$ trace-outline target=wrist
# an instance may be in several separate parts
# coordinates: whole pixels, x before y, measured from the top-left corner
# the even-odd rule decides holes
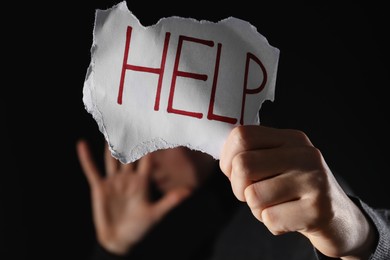
[[[133,246],[130,244],[125,243],[122,241],[117,241],[113,239],[99,238],[98,236],[98,242],[103,249],[109,253],[118,256],[124,256],[128,254],[131,250]]]
[[[368,218],[356,204],[355,205],[356,209],[358,213],[357,212],[358,219],[357,223],[361,223],[359,225],[360,229],[359,236],[361,238],[360,243],[356,245],[355,249],[350,251],[350,253],[346,256],[341,257],[341,259],[346,260],[364,260],[369,259],[375,248],[377,241],[377,235],[375,231],[375,227]]]
[[[124,260],[128,259],[128,255],[118,255],[113,253],[109,251],[105,248],[97,241],[95,247],[94,251],[92,255],[91,259],[101,259],[120,260]]]

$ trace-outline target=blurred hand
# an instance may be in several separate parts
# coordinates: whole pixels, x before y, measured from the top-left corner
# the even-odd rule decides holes
[[[158,202],[151,202],[149,198],[149,177],[152,171],[153,166],[151,153],[139,160],[136,165],[135,163],[123,164],[111,156],[107,144],[105,148],[105,177],[100,173],[92,157],[88,145],[84,140],[77,143],[77,152],[82,168],[87,179],[91,190],[93,216],[98,242],[107,250],[116,254],[126,254],[137,243],[141,240],[154,224],[160,220],[172,209],[176,206],[188,196],[190,192],[188,189],[178,188],[167,193]]]
[[[344,259],[367,259],[375,244],[375,237],[373,228],[360,210],[349,198],[338,184],[323,158],[321,152],[315,148],[305,134],[296,130],[286,130],[257,126],[239,126],[232,131],[226,141],[221,153],[220,162],[221,169],[230,180],[234,194],[241,201],[246,201],[254,216],[265,225],[274,235],[297,231],[307,237],[316,248],[324,254],[331,257],[340,257]]]

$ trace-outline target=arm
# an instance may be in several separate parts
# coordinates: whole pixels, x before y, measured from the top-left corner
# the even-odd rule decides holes
[[[372,260],[383,260],[390,259],[390,209],[376,209],[372,208],[362,201],[357,197],[350,195],[351,200],[357,205],[366,216],[369,221],[374,225],[377,238],[376,246],[369,259]],[[330,259],[319,252],[317,252],[317,255],[320,260],[325,260]]]
[[[307,237],[316,249],[326,256],[348,260],[368,259],[375,250],[378,240],[378,235],[375,229],[375,225],[365,214],[346,194],[336,180],[326,163],[320,151],[313,146],[305,134],[299,131],[278,129],[259,126],[240,126],[233,129],[227,140],[221,154],[220,165],[221,169],[230,180],[234,194],[238,199],[247,203],[255,217],[260,221],[275,235],[296,231]]]
[[[98,255],[109,254],[119,256],[127,254],[137,243],[141,241],[146,234],[166,213],[177,205],[189,195],[189,190],[182,188],[178,188],[167,193],[159,200],[155,202],[150,201],[148,188],[149,186],[149,179],[153,166],[152,158],[148,155],[142,158],[136,163],[122,164],[110,155],[107,145],[105,151],[105,164],[106,176],[102,177],[92,157],[86,141],[81,141],[77,143],[77,151],[81,165],[89,184],[91,192],[93,214],[93,218],[98,242],[101,248],[98,248]]]

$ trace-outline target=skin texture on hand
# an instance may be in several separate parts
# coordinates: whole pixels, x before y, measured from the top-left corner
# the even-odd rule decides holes
[[[220,165],[221,169],[231,182],[233,192],[238,199],[247,203],[255,217],[260,221],[275,235],[296,231],[306,236],[319,251],[328,256],[351,260],[362,259],[367,259],[375,244],[375,235],[371,224],[356,205],[352,202],[339,185],[327,165],[320,151],[313,145],[305,134],[297,130],[277,129],[259,126],[238,126],[232,130],[226,141],[221,154]]]
[[[150,154],[140,159],[137,163],[123,164],[111,156],[107,146],[105,150],[105,177],[100,173],[93,159],[87,143],[82,140],[77,143],[77,152],[81,165],[90,187],[91,194],[94,223],[98,241],[105,249],[114,254],[123,255],[130,251],[133,246],[141,240],[150,229],[154,225],[170,211],[186,198],[190,194],[190,190],[183,187],[179,187],[164,194],[162,198],[157,201],[151,202],[149,196],[149,181],[153,166],[152,158]]]

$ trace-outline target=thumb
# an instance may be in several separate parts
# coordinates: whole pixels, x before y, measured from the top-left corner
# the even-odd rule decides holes
[[[156,217],[156,221],[160,219],[164,216],[171,210],[178,205],[187,198],[188,198],[192,191],[188,188],[178,188],[169,192],[162,197],[154,206],[154,216]]]

